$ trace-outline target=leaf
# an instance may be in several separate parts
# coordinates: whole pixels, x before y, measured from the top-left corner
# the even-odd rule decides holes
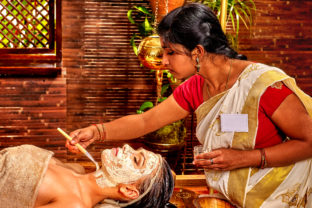
[[[162,102],[168,98],[166,97],[162,97],[158,99],[158,103]]]
[[[165,95],[164,94],[164,92],[165,94],[170,86],[169,84],[166,84],[162,86],[161,91],[161,96]]]
[[[137,114],[141,114],[145,112],[144,111],[138,110],[136,112]]]
[[[135,24],[137,23],[133,20],[132,15],[133,10],[128,10],[127,15],[129,22],[133,24]]]
[[[135,42],[135,39],[139,37],[140,36],[138,36],[135,34],[134,33],[130,40],[130,44],[132,47],[135,54],[136,55],[138,55],[138,48]]]
[[[229,14],[231,21],[233,30],[236,32],[236,29],[233,15],[234,14],[230,13]]]
[[[145,102],[140,106],[139,110],[136,111],[141,113],[138,114],[145,112],[143,111],[147,109],[147,108],[151,108],[154,107],[153,103],[151,101],[147,101]]]
[[[236,13],[237,29],[236,32],[236,36],[238,36],[239,30],[240,14],[238,13]],[[242,21],[245,21],[243,19],[242,17]],[[247,25],[245,25],[247,28],[248,29]]]
[[[143,6],[134,6],[132,7],[143,13],[147,15],[152,16],[152,15],[148,10],[148,9]]]
[[[247,29],[248,29],[248,26],[245,20],[238,11],[235,12],[237,17],[236,17],[239,23],[239,19],[241,19],[241,20]],[[238,29],[237,32],[238,34]]]
[[[139,27],[140,34],[143,36],[148,36],[153,30],[153,28],[147,18],[147,16],[144,21]]]

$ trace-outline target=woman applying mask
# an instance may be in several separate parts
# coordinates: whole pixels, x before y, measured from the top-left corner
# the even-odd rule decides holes
[[[102,168],[94,173],[85,174],[81,174],[67,168],[66,165],[52,157],[53,153],[49,151],[30,145],[22,145],[22,146],[7,148],[0,151],[1,179],[0,204],[6,208],[21,207],[29,208],[38,207],[54,207],[52,208],[64,207],[68,208],[73,207],[91,207],[103,208],[106,207],[137,207],[141,208],[148,207],[166,207],[173,191],[174,182],[171,170],[166,162],[161,156],[143,149],[133,150],[130,146],[126,145],[121,148],[106,149],[102,153]]]
[[[192,112],[197,114],[197,137],[207,152],[200,155],[195,158],[194,164],[205,168],[205,173],[208,185],[221,193],[230,201],[239,207],[312,207],[311,157],[312,153],[312,99],[297,87],[295,81],[280,69],[266,65],[249,61],[244,56],[240,55],[231,48],[214,13],[204,5],[198,4],[188,4],[172,11],[158,24],[158,30],[164,50],[163,63],[177,79],[188,79],[174,91],[173,95],[159,105],[143,114],[126,116],[111,122],[76,130],[70,134],[74,139],[73,143],[67,143],[67,147],[73,152],[77,151],[72,144],[79,141],[84,147],[96,140],[119,140],[136,138],[177,120],[184,118]]]

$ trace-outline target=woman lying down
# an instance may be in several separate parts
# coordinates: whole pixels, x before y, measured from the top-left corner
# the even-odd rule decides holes
[[[102,162],[102,168],[94,173],[84,174],[80,174],[66,167],[66,165],[52,157],[53,152],[30,145],[24,145],[20,146],[7,148],[0,151],[0,203],[1,207],[10,208],[29,208],[38,207],[69,208],[73,207],[77,208],[106,207],[151,207],[155,208],[160,207],[165,207],[171,196],[174,186],[174,180],[170,168],[165,160],[159,155],[143,149],[133,150],[128,144],[120,148],[107,149],[103,151],[101,156]]]

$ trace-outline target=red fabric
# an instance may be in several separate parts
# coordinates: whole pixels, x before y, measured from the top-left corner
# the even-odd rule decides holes
[[[275,145],[282,142],[285,135],[273,124],[270,118],[275,111],[288,95],[292,94],[292,91],[284,85],[281,85],[282,88],[280,89],[272,87],[268,87],[267,89],[261,97],[260,102],[258,114],[258,128],[256,140],[256,144],[255,148],[262,148]]]
[[[280,89],[272,87],[268,87],[267,89],[261,97],[260,100],[258,115],[258,120],[259,124],[256,139],[256,143],[255,148],[262,148],[275,145],[282,142],[283,134],[272,122],[270,118],[274,112],[279,106],[286,97],[293,92],[284,85]],[[204,83],[204,79],[198,75],[194,75],[178,87],[177,87],[173,93],[173,95],[178,104],[184,109],[190,112],[195,111],[203,102],[203,96],[202,87]]]
[[[203,103],[203,96],[202,87],[204,83],[204,79],[200,76],[198,75],[194,75],[187,80],[182,84],[180,85],[174,90],[173,95],[175,99],[181,107],[189,112],[192,112],[197,109],[198,106]]]

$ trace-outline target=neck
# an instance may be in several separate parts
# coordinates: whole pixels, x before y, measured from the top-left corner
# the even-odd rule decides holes
[[[209,85],[211,87],[216,88],[216,89],[221,87],[219,86],[225,85],[226,80],[230,67],[231,59],[225,59],[222,57],[218,57],[213,58],[212,59],[208,57],[209,60],[203,61],[199,74],[203,76]]]
[[[212,59],[214,60],[208,60],[204,61],[201,65],[201,69],[199,73],[205,80],[204,92],[205,91],[206,91],[208,95],[206,96],[209,98],[226,90],[229,88],[229,83],[230,77],[232,70],[232,64],[233,60],[231,59],[225,59],[222,57],[217,56]]]
[[[80,189],[80,193],[82,200],[89,206],[87,207],[92,207],[96,205],[98,203],[108,198],[118,198],[118,194],[117,189],[116,187],[108,187],[104,186],[100,187],[96,182],[96,178],[93,173],[89,173],[91,174],[81,175],[81,180],[79,180]]]
[[[231,88],[233,84],[234,84],[241,73],[248,65],[252,64],[252,62],[248,61],[233,59],[225,59],[221,56],[216,56],[212,58],[206,58],[201,65],[201,69],[199,73],[205,80],[205,83],[203,91],[208,93],[207,97],[204,95],[204,99],[210,98],[210,97],[220,93],[226,90]]]

